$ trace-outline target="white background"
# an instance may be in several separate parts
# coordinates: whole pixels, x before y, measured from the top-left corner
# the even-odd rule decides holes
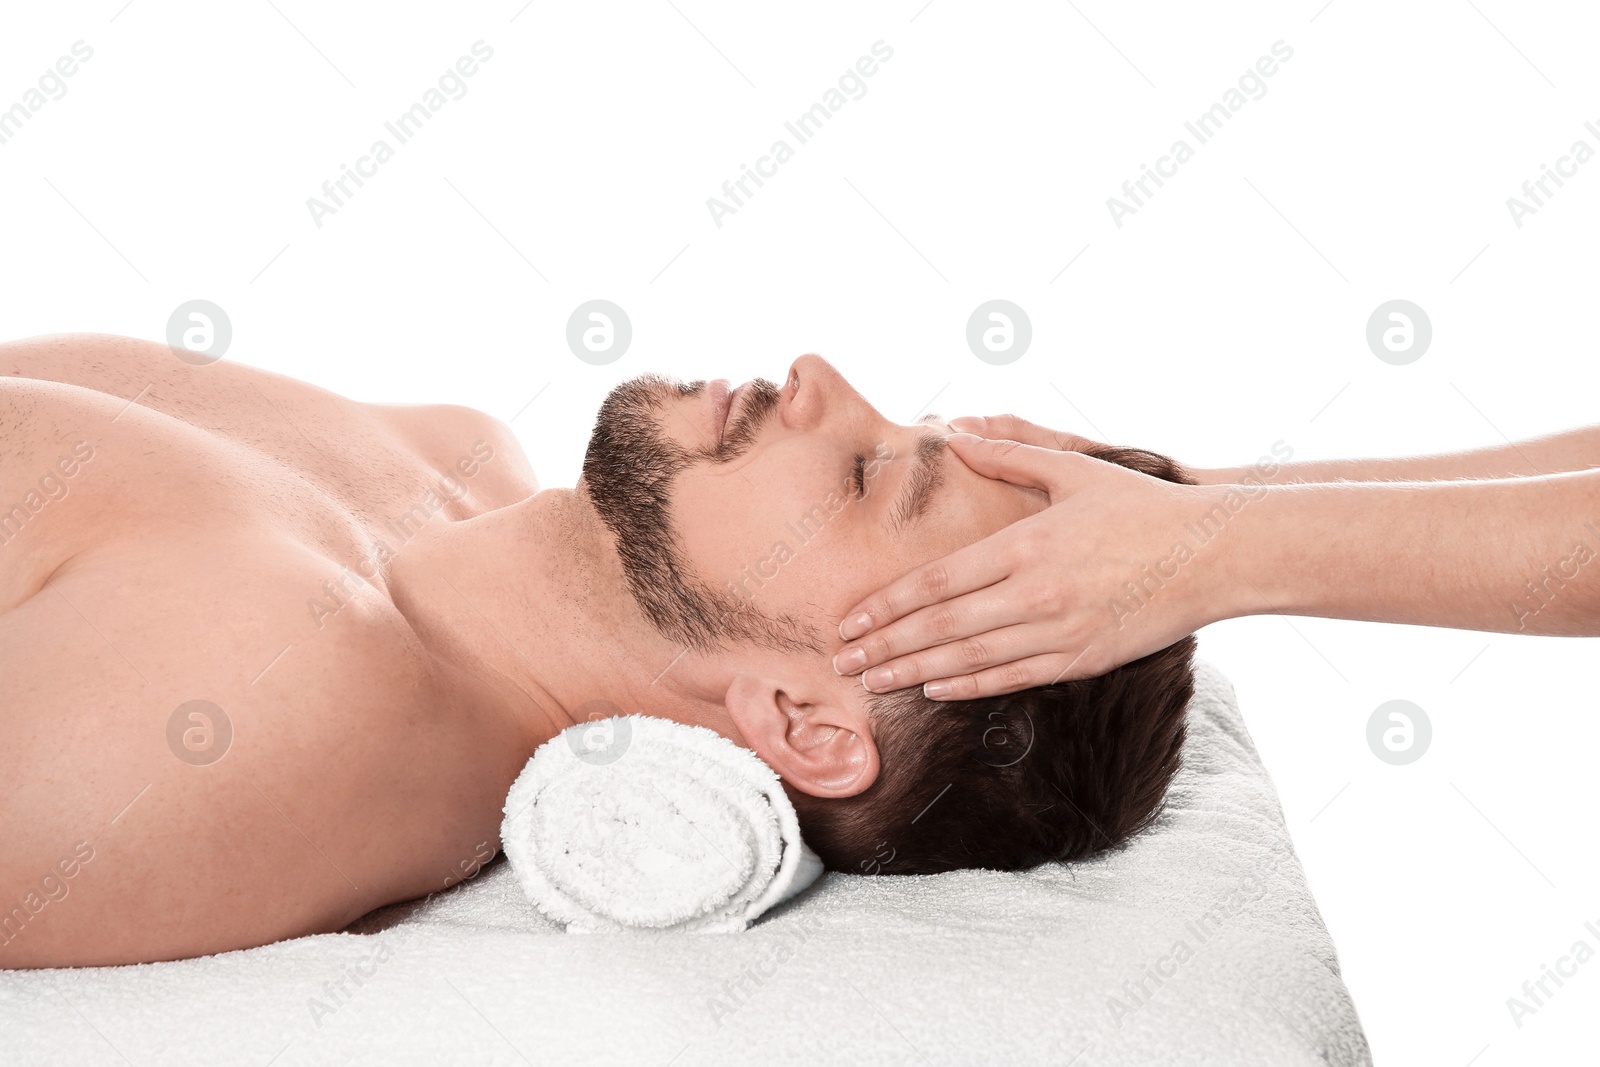
[[[0,337],[92,330],[161,339],[171,310],[194,297],[218,302],[234,323],[228,358],[300,377],[365,401],[468,403],[511,422],[547,485],[573,484],[597,404],[615,382],[650,369],[680,377],[781,378],[794,355],[822,352],[889,418],[1015,411],[1041,422],[1211,465],[1251,462],[1281,440],[1300,458],[1406,454],[1486,445],[1595,421],[1594,259],[1600,161],[1590,162],[1518,229],[1505,201],[1600,122],[1592,9],[1488,0],[1390,5],[1354,0],[1218,5],[987,5],[949,0],[888,4],[718,5],[705,1],[352,5],[99,0],[76,5],[8,5],[0,31],[0,108],[12,104],[79,39],[95,54],[0,151]],[[1230,675],[1269,768],[1379,1063],[1508,1064],[1592,1060],[1600,962],[1589,963],[1518,1029],[1505,1001],[1600,923],[1600,866],[1593,843],[1596,643],[1267,616],[1206,630],[1201,651]],[[1280,39],[1294,50],[1266,86],[1120,229],[1105,204]],[[481,38],[495,53],[426,127],[319,228],[305,206]],[[705,202],[751,163],[880,39],[894,57],[720,229]],[[563,338],[572,309],[597,296],[626,308],[635,336],[623,359],[599,368],[575,359]],[[1434,323],[1431,349],[1407,367],[1378,361],[1363,340],[1371,310],[1394,297],[1418,302]],[[995,297],[1016,301],[1032,318],[1032,348],[1006,367],[980,363],[964,343],[968,314]],[[1433,721],[1432,748],[1409,767],[1380,763],[1364,740],[1368,715],[1394,697],[1417,702]]]

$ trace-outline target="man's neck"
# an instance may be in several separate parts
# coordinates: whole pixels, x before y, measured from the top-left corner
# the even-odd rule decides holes
[[[633,607],[609,531],[576,489],[546,489],[520,502],[470,519],[431,527],[395,557],[390,584],[397,605],[435,656],[499,689],[519,723],[528,752],[576,721],[634,711],[712,726],[706,700],[693,695],[698,686],[686,655],[651,629]]]

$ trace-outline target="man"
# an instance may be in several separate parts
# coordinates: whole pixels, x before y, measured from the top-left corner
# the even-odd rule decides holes
[[[1152,818],[1179,759],[1192,637],[1105,677],[983,701],[931,704],[914,691],[873,696],[831,666],[842,611],[876,584],[1044,508],[1043,493],[980,477],[953,457],[938,426],[890,424],[818,356],[797,359],[784,384],[630,380],[602,405],[578,487],[542,490],[507,426],[469,408],[362,404],[272,373],[226,363],[194,368],[162,345],[120,338],[69,335],[0,345],[0,773],[7,844],[0,862],[0,967],[87,965],[182,958],[338,929],[375,907],[419,896],[472,874],[495,852],[502,799],[534,749],[577,720],[634,709],[708,727],[755,751],[785,779],[811,843],[833,868],[872,873],[1025,866],[1116,845]],[[1179,480],[1169,460],[1124,449],[1107,457]]]

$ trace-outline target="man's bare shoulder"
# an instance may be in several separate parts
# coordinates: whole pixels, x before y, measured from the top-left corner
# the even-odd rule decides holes
[[[439,403],[377,403],[357,400],[294,377],[226,359],[200,366],[184,361],[165,343],[114,335],[69,332],[0,343],[0,376],[27,377],[77,386],[156,410],[201,429],[252,446],[296,469],[336,481],[354,454],[371,470],[398,472],[398,456],[412,456],[442,476],[475,459],[487,474],[472,481],[474,492],[502,506],[538,490],[535,472],[509,424],[486,413],[464,405]]]
[[[506,421],[466,405],[443,403],[402,404],[398,403],[366,403],[362,405],[402,443],[440,473],[455,473],[466,458],[476,455],[485,470],[494,469],[497,476],[491,480],[499,496],[512,491],[511,502],[538,490],[538,479],[514,431]]]

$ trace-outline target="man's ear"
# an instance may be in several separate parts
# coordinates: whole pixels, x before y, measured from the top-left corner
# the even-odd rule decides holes
[[[751,749],[790,785],[809,795],[827,798],[849,797],[865,791],[879,774],[879,755],[869,727],[869,713],[863,703],[852,699],[842,686],[816,690],[784,684],[761,674],[740,672],[733,677],[725,695],[725,705],[734,724]]]

